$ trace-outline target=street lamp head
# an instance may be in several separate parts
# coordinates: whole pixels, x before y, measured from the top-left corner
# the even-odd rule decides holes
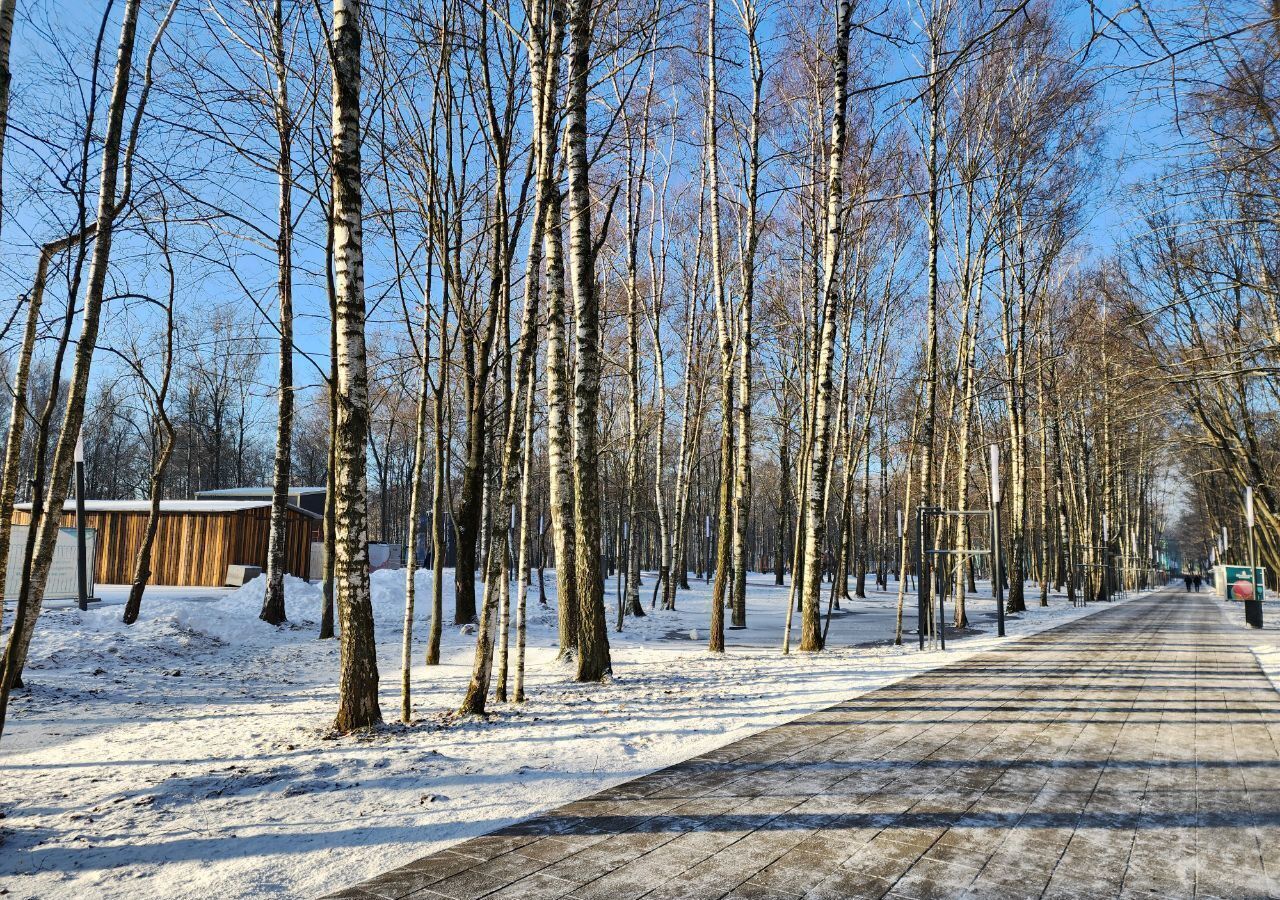
[[[990,471],[991,493],[993,504],[999,504],[1001,501],[1001,495],[999,473],[999,461],[1000,457],[998,444],[992,443],[989,448],[990,458]]]
[[[82,433],[77,438],[74,451],[74,463],[84,463],[84,446]]]

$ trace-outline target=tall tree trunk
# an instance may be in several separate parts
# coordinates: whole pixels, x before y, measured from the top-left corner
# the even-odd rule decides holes
[[[717,0],[708,0],[708,29],[707,62],[708,77],[705,146],[710,227],[712,289],[720,355],[721,440],[720,445],[715,580],[711,597],[708,649],[712,652],[724,652],[724,609],[728,583],[733,526],[731,518],[733,485],[733,343],[725,293],[720,228],[720,210],[718,148],[718,104],[716,25]]]
[[[410,474],[410,492],[406,540],[407,556],[405,567],[405,609],[402,639],[401,682],[401,721],[408,725],[412,719],[411,682],[413,624],[416,591],[417,549],[422,502],[423,474],[428,450],[426,432],[427,409],[430,398],[428,370],[430,359],[430,321],[431,313],[430,292],[433,279],[432,250],[429,245],[426,276],[424,284],[422,340],[413,437],[414,446]]]
[[[940,34],[936,10],[929,24],[930,51],[927,93],[928,104],[925,161],[928,181],[926,214],[928,256],[927,265],[927,306],[924,363],[924,393],[920,433],[920,468],[917,486],[921,504],[929,505],[934,499],[934,466],[939,372],[938,325],[940,224],[939,181],[939,123],[942,100],[939,79]],[[925,559],[917,578],[927,578],[932,568],[933,559]]]
[[[965,326],[962,331],[963,359],[961,365],[960,391],[962,398],[958,426],[956,509],[963,512],[968,510],[969,458],[973,408],[976,402],[975,373],[976,340],[981,314],[981,287],[979,286],[972,327],[968,320],[969,310],[965,309]],[[956,524],[956,560],[954,564],[954,628],[964,628],[968,626],[964,570],[970,561],[968,554],[969,532],[969,516],[960,515]]]
[[[895,634],[894,645],[902,646],[903,618],[908,575],[911,570],[910,555],[911,537],[913,532],[912,523],[913,494],[915,475],[915,453],[919,450],[918,435],[920,424],[922,403],[918,395],[913,408],[910,431],[908,435],[908,454],[905,462],[906,480],[902,508],[898,511],[896,524],[900,531],[897,539],[899,564]],[[918,622],[917,627],[922,628],[924,623]],[[918,571],[916,577],[923,577]]]
[[[1051,541],[1050,522],[1053,517],[1050,500],[1048,423],[1045,418],[1046,413],[1044,372],[1048,362],[1046,355],[1042,350],[1037,366],[1036,375],[1039,455],[1040,523],[1039,548],[1040,552],[1038,577],[1040,582],[1040,607],[1048,606],[1050,553]]]
[[[802,620],[800,650],[810,652],[822,650],[820,613],[822,557],[825,540],[826,511],[824,503],[830,459],[831,404],[833,392],[832,374],[838,321],[837,306],[840,290],[837,279],[841,242],[842,181],[846,135],[847,83],[851,13],[849,0],[838,0],[835,42],[833,104],[830,147],[827,171],[827,189],[823,252],[823,310],[818,367],[816,373],[817,387],[814,424],[806,494],[805,560],[804,587],[801,597]]]
[[[681,404],[681,426],[677,457],[673,562],[675,573],[666,586],[663,605],[664,609],[675,610],[676,588],[689,590],[687,560],[689,503],[694,448],[699,440],[701,415],[691,409],[691,399],[696,399],[699,411],[701,407],[701,392],[693,398],[694,368],[693,360],[698,356],[694,345],[697,320],[697,289],[687,301],[683,344],[686,362]],[[698,225],[695,236],[694,273],[695,286],[699,281],[703,246],[702,223],[704,211],[704,191],[700,190]]]
[[[276,248],[278,265],[277,288],[279,309],[278,338],[278,407],[265,589],[260,619],[277,626],[287,619],[284,585],[294,399],[292,371],[293,337],[292,280],[292,138],[293,130],[292,113],[288,104],[286,53],[282,0],[274,0],[270,28],[270,40],[275,79],[274,116],[277,139],[278,210]]]
[[[1065,582],[1069,602],[1074,606],[1076,601],[1076,585],[1072,563],[1074,558],[1071,546],[1070,513],[1068,496],[1065,483],[1065,472],[1062,436],[1063,414],[1057,393],[1056,380],[1052,367],[1046,378],[1050,392],[1050,401],[1053,412],[1052,422],[1053,436],[1053,462],[1056,508],[1055,520],[1057,532],[1055,581],[1059,588]]]
[[[438,347],[438,370],[433,392],[433,473],[431,527],[432,549],[432,607],[425,663],[430,666],[439,664],[443,622],[443,589],[445,556],[447,551],[445,524],[445,487],[448,477],[448,461],[445,430],[449,358],[448,329],[451,287],[449,278],[442,280],[442,307],[437,335]],[[442,267],[448,251],[446,247],[442,254]]]
[[[579,603],[579,651],[576,676],[579,681],[600,681],[612,671],[603,598],[604,587],[601,566],[602,536],[597,428],[600,387],[600,325],[591,219],[591,204],[587,142],[587,99],[590,67],[591,5],[587,0],[568,0],[569,61],[566,104],[567,118],[566,152],[567,156],[571,279],[574,291],[577,359],[574,382],[574,498],[576,585]]]
[[[626,592],[623,610],[634,617],[643,617],[645,613],[639,599],[641,542],[638,531],[639,480],[641,469],[641,416],[640,341],[641,303],[639,279],[639,245],[643,192],[647,175],[650,132],[650,109],[653,93],[652,68],[638,135],[631,134],[631,118],[624,112],[623,120],[627,130],[626,195],[627,218],[625,232],[626,249],[627,331],[627,386],[628,394],[627,455],[624,512]],[[637,165],[634,151],[637,136],[640,144],[639,160]]]
[[[476,594],[477,546],[480,540],[483,520],[486,429],[485,397],[488,371],[487,348],[476,354],[473,348],[468,354],[487,357],[479,360],[469,359],[464,374],[464,401],[467,412],[467,433],[460,502],[455,515],[456,541],[455,592],[454,625],[461,625],[476,622]],[[478,375],[473,366],[478,364],[483,374]],[[464,341],[473,341],[472,337],[464,337]]]
[[[155,536],[158,529],[161,496],[166,470],[176,444],[176,434],[166,408],[173,367],[175,325],[176,279],[168,237],[168,222],[165,218],[162,246],[168,291],[165,307],[165,325],[161,380],[154,397],[155,418],[161,447],[153,462],[150,478],[150,504],[142,542],[135,560],[133,578],[122,616],[123,624],[132,624],[137,621],[144,592],[152,573],[151,564]],[[141,362],[135,361],[136,371],[145,379]],[[167,206],[162,206],[167,217]]]
[[[659,552],[658,557],[659,572],[651,606],[655,605],[659,591],[663,592],[664,602],[673,582],[673,538],[665,491],[667,401],[665,355],[662,343],[661,309],[665,290],[665,262],[659,264],[650,253],[650,262],[654,275],[651,293],[652,301],[650,320],[654,362],[655,448],[654,473],[654,498],[658,527]],[[659,215],[656,205],[652,225],[656,229]],[[666,244],[664,235],[663,243],[664,257]]]
[[[746,584],[747,558],[746,540],[751,504],[752,482],[752,332],[758,237],[758,206],[760,158],[760,129],[764,68],[757,36],[758,19],[754,0],[747,0],[743,5],[743,16],[751,63],[752,95],[748,139],[746,198],[746,232],[742,252],[742,297],[740,302],[737,419],[737,442],[733,502],[734,507],[732,625],[736,628],[746,628]]]
[[[866,408],[866,420],[861,440],[862,452],[863,475],[861,483],[861,513],[858,517],[855,554],[855,596],[860,599],[866,599],[866,580],[869,564],[869,534],[871,473],[870,469],[871,449],[870,443],[872,412],[870,402]],[[874,384],[869,393],[869,399],[873,399],[876,393]]]
[[[558,658],[564,661],[575,657],[579,640],[574,511],[572,470],[572,428],[569,388],[562,194],[558,175],[556,114],[559,98],[559,74],[564,45],[565,11],[563,0],[551,0],[546,11],[550,13],[544,48],[541,43],[537,80],[541,113],[536,125],[540,164],[538,175],[544,204],[542,232],[547,298],[546,371],[548,497],[555,562],[557,600]],[[540,12],[538,22],[546,22],[545,13]]]
[[[466,451],[463,468],[461,498],[455,517],[456,529],[455,606],[454,624],[468,624],[476,621],[476,578],[478,545],[492,533],[485,526],[489,520],[486,502],[486,456],[489,441],[488,414],[486,401],[491,368],[490,353],[499,321],[498,316],[507,288],[503,263],[505,237],[497,233],[491,240],[488,311],[481,329],[475,321],[464,326],[461,311],[458,316],[465,358],[463,391],[467,417]],[[505,164],[495,165],[502,187],[493,191],[505,197]],[[481,564],[486,555],[481,547]]]
[[[557,609],[559,633],[559,657],[566,660],[576,655],[580,638],[578,611],[580,604],[576,572],[577,529],[574,518],[574,488],[572,466],[572,424],[567,356],[566,289],[563,249],[562,198],[559,185],[552,185],[548,197],[546,245],[548,309],[546,390],[548,410],[548,453],[549,499],[556,568]]]
[[[1025,611],[1024,580],[1026,505],[1026,491],[1023,388],[1024,371],[1022,334],[1025,311],[1019,289],[1023,279],[1017,277],[1016,269],[1021,263],[1017,259],[1010,265],[1007,245],[1001,247],[1003,296],[1002,301],[1002,329],[1007,387],[1006,415],[1010,439],[1009,472],[1010,493],[1007,560],[1006,569],[1009,581],[1006,607],[1009,612]]]
[[[439,59],[434,88],[431,120],[434,126],[441,118],[445,123],[444,193],[438,171],[434,169],[431,179],[433,190],[433,222],[439,254],[441,277],[441,307],[437,332],[437,371],[433,389],[433,470],[431,523],[432,537],[432,607],[425,664],[431,667],[440,663],[443,622],[444,569],[447,552],[445,492],[449,480],[450,462],[446,432],[451,344],[449,337],[449,316],[460,279],[458,253],[452,221],[446,215],[448,200],[456,183],[451,121],[453,92],[450,71],[453,44],[452,7],[447,7],[438,27]],[[429,146],[433,157],[440,158],[433,128]]]
[[[16,0],[0,0],[0,225],[2,225],[4,216],[3,189],[3,166],[5,142],[7,130],[11,81],[10,56],[14,23]]]
[[[532,469],[536,370],[536,356],[535,352],[526,386],[524,400],[525,405],[522,437],[521,441],[524,451],[520,476],[517,543],[518,553],[516,570],[518,579],[516,613],[517,618],[516,661],[514,681],[514,702],[520,703],[525,701],[525,669],[527,617],[529,525],[530,519],[530,486]]]
[[[337,354],[337,334],[338,322],[337,289],[334,268],[336,254],[334,238],[335,228],[333,211],[331,202],[326,210],[325,265],[326,269],[326,290],[330,314],[329,343],[330,370],[326,383],[329,428],[326,479],[326,498],[324,510],[324,535],[321,620],[318,639],[326,640],[335,638],[336,528],[337,488],[336,469],[338,433]]]
[[[340,638],[339,700],[334,729],[343,734],[382,723],[378,697],[378,674],[367,548],[367,446],[369,427],[369,406],[366,363],[363,253],[360,91],[361,65],[361,0],[334,0],[332,32],[333,104],[332,126],[333,202],[337,304],[337,387],[338,413],[335,470],[335,579]]]

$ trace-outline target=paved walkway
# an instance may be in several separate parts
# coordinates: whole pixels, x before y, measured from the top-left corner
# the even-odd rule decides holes
[[[1246,634],[1228,625],[1208,595],[1162,592],[873,692],[433,855],[332,897],[353,898],[603,898],[913,898],[1280,897],[1280,699],[1249,650]]]

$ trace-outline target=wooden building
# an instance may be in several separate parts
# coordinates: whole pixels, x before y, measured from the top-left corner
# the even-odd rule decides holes
[[[269,539],[270,503],[260,501],[162,500],[153,548],[151,585],[223,586],[229,565],[266,566]],[[143,538],[150,507],[149,501],[89,501],[85,503],[86,527],[97,530],[97,549],[94,580],[99,584],[126,584],[131,582],[136,558]],[[291,504],[287,511],[286,572],[301,578],[309,578],[311,538],[322,523],[320,517]],[[75,504],[70,500],[64,507],[61,525],[68,527],[75,525]],[[14,515],[14,524],[28,524],[31,504],[19,504]]]

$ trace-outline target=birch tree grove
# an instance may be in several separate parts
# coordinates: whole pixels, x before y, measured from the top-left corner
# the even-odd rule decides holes
[[[332,664],[333,733],[369,732],[398,700],[396,734],[463,721],[498,729],[536,711],[550,683],[584,701],[640,683],[645,641],[690,641],[703,669],[734,679],[747,652],[809,653],[881,640],[912,647],[999,629],[997,612],[1034,619],[1044,606],[1091,603],[1241,557],[1250,535],[1260,565],[1280,570],[1280,380],[1278,12],[1209,0],[1174,9],[1105,10],[1070,0],[891,0],[882,6],[753,0],[466,3],[462,0],[101,3],[66,28],[48,29],[56,3],[0,0],[0,426],[0,580],[7,584],[0,726],[51,611],[91,618],[106,607],[65,610],[65,563],[77,442],[84,446],[85,499],[99,549],[92,573],[118,572],[129,634],[146,634],[181,553],[219,570],[204,586],[220,593],[242,565],[263,574],[233,595],[264,635],[321,637],[306,652]],[[235,542],[171,537],[166,517],[203,511],[247,520]],[[137,513],[129,553],[106,552],[119,533],[101,515]]]

